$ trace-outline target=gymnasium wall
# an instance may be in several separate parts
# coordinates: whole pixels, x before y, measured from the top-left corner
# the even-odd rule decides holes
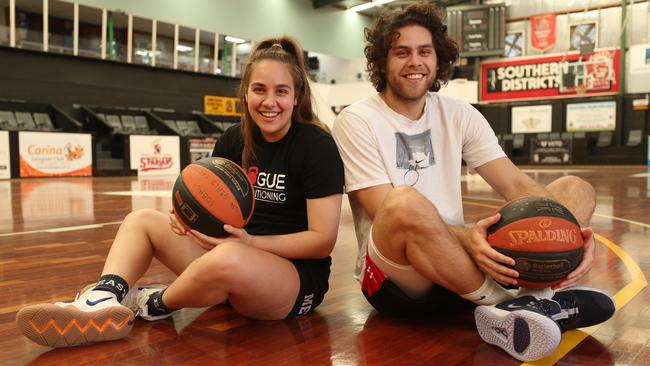
[[[240,79],[180,71],[78,57],[63,56],[50,53],[26,51],[12,48],[0,47],[0,74],[1,98],[22,100],[54,104],[71,113],[73,104],[122,106],[129,107],[152,108],[156,107],[186,112],[193,111],[203,111],[203,95],[235,96]]]

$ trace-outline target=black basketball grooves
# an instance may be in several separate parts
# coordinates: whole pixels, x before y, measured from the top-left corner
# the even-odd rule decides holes
[[[573,214],[565,207],[557,202],[547,198],[541,197],[527,197],[505,204],[499,211],[501,217],[499,221],[488,228],[487,233],[492,234],[502,227],[521,219],[536,216],[544,216],[561,218],[575,223],[578,227],[580,226]]]

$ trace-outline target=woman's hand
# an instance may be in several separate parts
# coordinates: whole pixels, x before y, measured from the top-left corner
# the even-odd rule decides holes
[[[203,248],[208,251],[212,249],[222,243],[226,241],[230,241],[235,240],[242,242],[249,245],[251,244],[252,235],[248,234],[245,229],[237,228],[227,224],[224,224],[224,230],[230,235],[227,237],[219,238],[206,235],[195,230],[191,230],[186,233],[191,237]]]
[[[187,230],[179,223],[173,209],[171,211],[170,209],[169,220],[169,224],[171,229],[174,233],[178,235],[183,236],[187,234]]]
[[[595,239],[591,228],[587,227],[587,228],[580,229],[584,240],[583,255],[581,262],[572,272],[567,275],[566,279],[553,288],[556,289],[567,287],[573,284],[579,280],[591,270],[595,257]]]
[[[487,241],[487,229],[500,220],[500,213],[494,215],[478,221],[468,236],[467,244],[465,246],[479,268],[483,272],[501,283],[516,285],[517,283],[518,272],[510,267],[515,265],[514,259],[504,255],[495,250]]]

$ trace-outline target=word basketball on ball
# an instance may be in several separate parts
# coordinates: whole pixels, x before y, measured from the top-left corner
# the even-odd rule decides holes
[[[558,284],[572,271],[579,265],[583,254],[583,240],[579,224],[571,212],[561,204],[551,199],[540,197],[527,197],[508,202],[497,211],[501,214],[500,220],[487,229],[487,240],[490,245],[501,253],[514,259],[515,263],[514,269],[519,272],[518,285],[522,287],[537,288],[552,286]]]
[[[254,194],[253,187],[246,173],[239,165],[225,158],[212,157],[198,160],[184,168],[174,184],[172,195],[174,213],[182,226],[187,229],[193,229],[209,236],[216,237],[225,237],[229,235],[223,228],[224,224],[228,224],[238,228],[244,227],[251,218],[254,208]]]

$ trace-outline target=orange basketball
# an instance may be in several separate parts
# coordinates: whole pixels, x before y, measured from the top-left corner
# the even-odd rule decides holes
[[[582,258],[583,250],[583,240],[579,225],[576,219],[568,209],[556,201],[547,198],[537,197],[528,197],[508,202],[497,211],[501,214],[500,220],[488,229],[487,241],[499,252],[514,259],[515,263],[514,269],[519,272],[518,285],[522,287],[537,288],[552,286],[561,282],[572,271],[578,266]]]
[[[254,191],[252,185],[243,169],[235,163],[227,159],[214,157],[198,160],[184,168],[174,184],[172,196],[174,212],[180,224],[188,229],[193,229],[210,236],[217,237],[224,237],[230,235],[222,229],[225,223],[238,228],[244,227],[251,218],[254,208]]]

